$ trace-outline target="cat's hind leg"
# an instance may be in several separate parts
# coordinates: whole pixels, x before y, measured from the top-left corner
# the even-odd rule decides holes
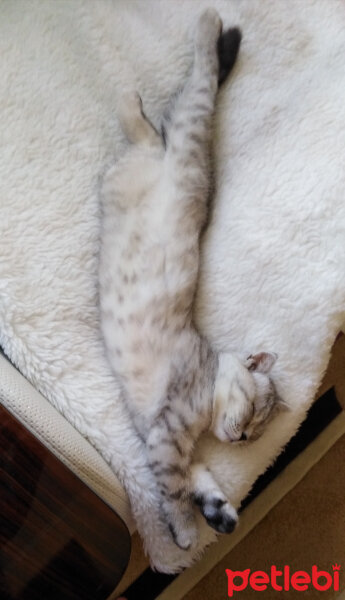
[[[140,95],[136,92],[129,92],[122,94],[119,103],[118,114],[121,127],[129,142],[136,144],[146,144],[144,145],[163,147],[163,141],[161,136],[154,127],[145,114],[143,110],[142,101]]]
[[[231,533],[236,527],[238,520],[237,512],[227,499],[212,475],[211,471],[203,464],[199,463],[194,463],[191,468],[191,476],[194,502],[199,508],[210,527],[221,533]]]

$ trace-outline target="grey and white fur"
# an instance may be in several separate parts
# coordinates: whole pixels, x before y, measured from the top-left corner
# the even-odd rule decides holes
[[[201,465],[192,466],[193,447],[201,433],[209,429],[222,441],[232,442],[258,437],[278,405],[274,386],[268,374],[276,358],[275,354],[263,352],[243,361],[232,354],[217,354],[195,328],[192,317],[193,301],[198,278],[200,233],[205,225],[210,185],[210,145],[212,137],[212,120],[219,83],[224,80],[235,62],[241,38],[238,28],[222,32],[222,22],[216,10],[209,9],[199,17],[195,35],[193,68],[184,88],[173,100],[168,117],[164,119],[164,136],[156,130],[144,114],[140,97],[135,93],[126,94],[121,104],[119,116],[122,128],[130,144],[128,150],[106,174],[102,188],[102,222],[100,268],[100,292],[101,324],[107,355],[113,370],[121,381],[127,405],[137,430],[146,443],[150,465],[155,475],[161,496],[161,513],[177,545],[186,549],[198,542],[193,505],[193,497],[209,524],[219,531],[232,531],[237,520],[237,513],[224,496],[209,471]]]

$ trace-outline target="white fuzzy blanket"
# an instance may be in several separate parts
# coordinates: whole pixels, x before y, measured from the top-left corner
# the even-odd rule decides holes
[[[140,443],[118,398],[118,388],[105,359],[98,327],[97,290],[97,256],[99,245],[98,180],[106,165],[120,154],[122,141],[116,116],[116,101],[122,86],[137,86],[150,116],[157,123],[170,95],[184,79],[191,61],[190,30],[203,6],[217,5],[226,24],[240,24],[244,36],[240,59],[231,81],[221,94],[216,128],[217,192],[212,220],[203,246],[203,267],[197,305],[198,324],[218,348],[254,351],[264,349],[279,352],[275,373],[280,391],[293,409],[281,415],[257,443],[239,449],[204,439],[198,449],[218,475],[233,502],[238,505],[256,479],[295,432],[311,402],[326,366],[332,342],[345,320],[345,155],[345,16],[342,0],[260,0],[179,1],[77,0],[46,1],[4,0],[1,4],[0,33],[1,76],[0,245],[0,343],[17,366],[50,401],[98,448],[126,486],[137,523],[154,565],[167,572],[189,564],[195,557],[178,549],[159,523],[156,491]],[[210,529],[203,525],[200,549],[215,536]]]

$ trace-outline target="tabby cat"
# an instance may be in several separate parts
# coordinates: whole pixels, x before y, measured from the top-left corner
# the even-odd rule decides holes
[[[278,405],[275,388],[268,374],[277,356],[271,353],[260,353],[243,362],[231,354],[217,355],[197,331],[191,318],[198,274],[200,234],[205,224],[210,186],[210,147],[214,106],[219,85],[226,77],[235,62],[241,38],[240,30],[233,28],[222,33],[222,22],[216,10],[208,9],[198,20],[195,37],[194,63],[190,76],[181,92],[174,98],[160,134],[144,114],[140,97],[135,93],[125,95],[120,107],[120,123],[131,145],[123,157],[107,172],[102,185],[102,221],[100,271],[101,324],[108,358],[112,368],[122,383],[125,399],[137,430],[146,443],[149,460],[160,490],[162,515],[177,545],[186,550],[198,540],[193,507],[193,496],[210,525],[221,531],[231,531],[237,520],[236,511],[227,501],[208,471],[197,465],[192,473],[191,459],[195,442],[203,431],[211,429],[220,440],[233,442],[258,437]]]

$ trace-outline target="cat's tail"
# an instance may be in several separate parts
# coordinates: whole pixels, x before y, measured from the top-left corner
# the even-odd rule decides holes
[[[231,71],[236,61],[242,37],[242,34],[239,28],[231,28],[221,33],[221,34],[218,40],[218,45],[217,47],[219,63],[218,85],[220,86],[224,82]]]

